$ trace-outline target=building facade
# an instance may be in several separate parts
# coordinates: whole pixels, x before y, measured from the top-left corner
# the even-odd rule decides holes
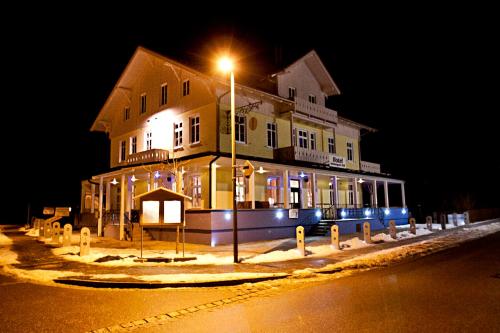
[[[272,77],[273,88],[265,90],[235,84],[236,103],[235,136],[238,166],[248,160],[255,166],[255,173],[248,178],[238,174],[236,181],[236,194],[238,203],[241,241],[249,241],[293,236],[296,225],[305,225],[307,230],[313,229],[322,220],[336,221],[344,232],[354,231],[361,218],[372,220],[374,227],[382,227],[389,217],[403,222],[407,216],[403,181],[391,178],[381,173],[379,164],[362,161],[360,154],[360,132],[374,129],[339,116],[336,111],[325,107],[325,98],[341,93],[315,51],[310,52]],[[82,182],[82,212],[95,216],[99,234],[109,229],[120,239],[126,238],[127,225],[136,222],[137,196],[155,188],[164,187],[192,197],[186,216],[187,241],[213,244],[230,243],[232,203],[230,105],[229,83],[219,77],[209,76],[149,50],[140,47],[135,52],[93,124],[91,130],[107,132],[110,140],[110,172],[93,176],[91,180]],[[396,186],[401,194],[401,208],[389,207],[389,189]],[[170,240],[170,231],[151,231],[153,238]]]

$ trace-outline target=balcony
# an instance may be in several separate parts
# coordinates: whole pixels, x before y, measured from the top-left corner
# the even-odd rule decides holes
[[[381,169],[380,164],[370,162],[362,161],[360,162],[361,170],[367,172],[380,174],[381,173]]]
[[[153,149],[129,155],[125,161],[119,163],[120,166],[127,165],[136,165],[149,163],[156,162],[160,162],[168,159],[170,153],[166,150],[160,149]]]
[[[312,150],[298,147],[299,146],[291,146],[287,147],[281,148],[275,150],[274,155],[275,160],[288,161],[304,161],[314,163],[323,164],[327,164],[329,161],[329,155],[328,153],[316,150]]]
[[[299,116],[299,118],[310,120],[317,123],[322,124],[336,124],[338,120],[337,112],[334,110],[325,107],[321,105],[312,103],[306,100],[301,98],[295,97],[295,111],[294,116]]]

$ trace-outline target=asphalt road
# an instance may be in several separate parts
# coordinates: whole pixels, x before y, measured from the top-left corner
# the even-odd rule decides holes
[[[322,332],[338,331],[375,332],[381,331],[394,332],[500,332],[500,232],[445,251],[385,268],[364,272],[337,279],[332,276],[321,281],[311,280],[275,281],[271,288],[261,294],[253,293],[251,297],[212,308],[200,310],[163,322],[161,326],[154,323],[136,327],[135,332]],[[250,287],[144,290],[95,290],[87,288],[55,287],[31,284],[0,276],[0,332],[81,332],[133,321],[211,302],[223,303],[222,300],[242,294],[241,290]]]

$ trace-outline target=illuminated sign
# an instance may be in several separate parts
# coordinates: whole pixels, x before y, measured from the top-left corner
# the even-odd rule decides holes
[[[43,210],[43,214],[46,215],[54,215],[54,207],[44,207]]]
[[[55,210],[55,216],[60,216],[65,217],[70,216],[71,207],[56,207]]]
[[[330,154],[329,157],[329,166],[342,168],[346,168],[346,164],[345,159],[344,157],[333,154]]]

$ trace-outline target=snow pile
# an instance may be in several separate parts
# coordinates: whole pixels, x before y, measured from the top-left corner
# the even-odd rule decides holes
[[[12,243],[12,240],[8,237],[2,233],[0,231],[0,246],[9,245],[13,244]]]
[[[25,235],[33,237],[38,237],[39,235],[39,230],[34,228],[32,228],[28,230],[25,234]]]
[[[76,272],[68,271],[46,270],[26,270],[22,269],[14,268],[10,266],[4,266],[4,271],[8,274],[13,275],[17,277],[22,279],[40,282],[49,283],[53,283],[54,279],[60,278],[68,276],[79,276],[84,274]]]
[[[370,244],[368,244],[361,240],[357,237],[355,237],[351,239],[343,242],[341,242],[341,247],[345,249],[345,248],[354,249],[370,246]]]
[[[390,235],[384,233],[380,233],[372,237],[372,241],[377,242],[390,242],[397,241],[390,236]]]

